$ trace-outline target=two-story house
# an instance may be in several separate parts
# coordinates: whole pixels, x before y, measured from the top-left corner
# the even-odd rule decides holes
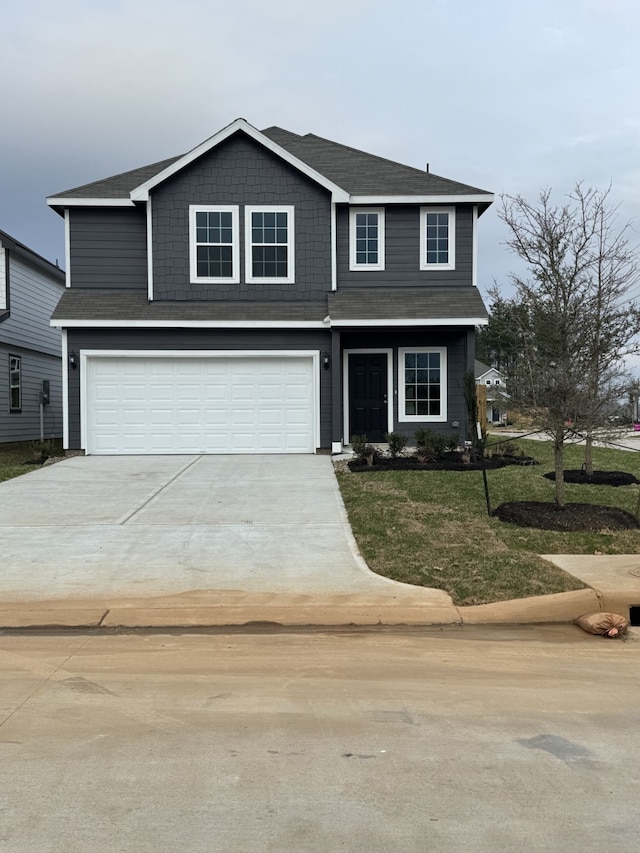
[[[65,365],[65,445],[95,454],[158,453],[312,453],[319,449],[341,450],[353,434],[366,434],[370,441],[383,441],[386,431],[402,431],[412,439],[417,427],[428,427],[465,436],[468,419],[461,380],[474,366],[474,329],[487,315],[476,285],[477,220],[494,199],[490,193],[308,134],[303,136],[275,127],[259,131],[240,118],[186,154],[54,195],[47,202],[65,219],[67,287],[51,322],[62,329]]]
[[[5,232],[0,230],[0,366],[0,443],[57,438],[62,435],[61,338],[60,330],[50,326],[50,317],[64,290],[65,274],[61,269]]]
[[[483,389],[483,398],[485,406],[485,420],[488,425],[506,425],[507,417],[507,406],[508,398],[506,390],[506,383],[504,375],[496,368],[476,360],[474,369],[476,384]]]

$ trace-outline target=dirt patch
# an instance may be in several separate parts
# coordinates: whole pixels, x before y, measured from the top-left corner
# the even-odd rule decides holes
[[[640,528],[640,523],[637,518],[627,511],[615,507],[578,503],[571,503],[560,509],[554,503],[522,501],[501,504],[491,514],[503,521],[522,526],[554,531],[581,531],[624,530]]]
[[[573,469],[564,471],[564,479],[566,483],[573,484],[607,485],[612,486],[626,486],[640,483],[640,481],[633,475],[629,473],[617,471],[594,471],[593,474],[588,476],[584,471]],[[555,481],[555,472],[549,472],[542,475],[547,479]]]
[[[437,470],[460,471],[475,471],[485,469],[498,469],[512,465],[529,466],[538,465],[537,461],[531,457],[503,455],[484,458],[465,460],[462,453],[455,452],[445,453],[442,458],[430,461],[421,461],[416,455],[393,458],[380,456],[374,458],[372,466],[360,459],[350,460],[347,464],[348,469],[353,472],[388,471],[420,471]]]

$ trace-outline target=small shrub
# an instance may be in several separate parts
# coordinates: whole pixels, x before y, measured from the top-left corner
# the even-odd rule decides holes
[[[385,434],[385,440],[388,444],[391,458],[394,459],[404,450],[407,444],[408,440],[407,436],[402,433],[394,432],[389,432]]]
[[[429,429],[422,428],[416,431],[415,436],[418,457],[422,461],[436,461],[442,459],[447,448],[448,440],[446,436]]]
[[[458,450],[459,442],[457,433],[448,435],[446,447],[445,449],[449,452],[455,452]]]
[[[366,435],[353,435],[350,440],[351,446],[355,456],[360,460],[364,462],[369,466],[373,465],[379,456],[379,452],[375,447],[368,443]]]

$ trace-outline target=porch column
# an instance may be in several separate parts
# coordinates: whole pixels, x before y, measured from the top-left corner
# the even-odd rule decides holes
[[[343,426],[342,405],[343,387],[342,376],[341,349],[340,331],[332,328],[331,333],[331,355],[332,387],[332,423],[331,427],[332,441],[332,453],[340,453],[343,448]]]

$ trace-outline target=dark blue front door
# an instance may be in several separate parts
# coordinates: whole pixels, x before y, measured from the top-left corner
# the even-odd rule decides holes
[[[349,439],[353,434],[366,435],[369,442],[382,442],[388,429],[387,370],[387,353],[351,353],[349,357]]]

